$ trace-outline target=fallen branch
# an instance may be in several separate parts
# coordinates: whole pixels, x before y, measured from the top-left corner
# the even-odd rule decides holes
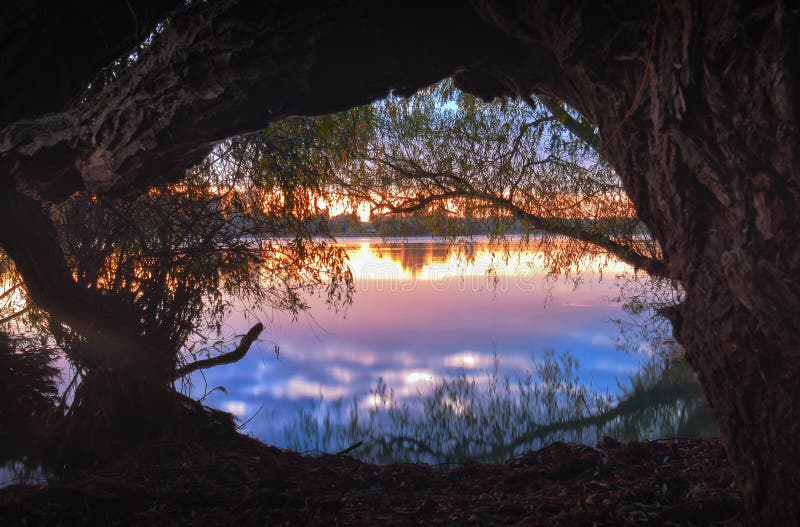
[[[201,360],[182,366],[176,370],[174,378],[176,379],[190,374],[201,369],[205,369],[219,365],[234,363],[241,359],[246,355],[253,343],[264,329],[263,324],[259,322],[255,325],[245,334],[237,348],[230,352],[210,358]]]

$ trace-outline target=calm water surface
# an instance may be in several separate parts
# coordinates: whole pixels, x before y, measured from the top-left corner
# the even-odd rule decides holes
[[[311,311],[296,321],[284,313],[259,313],[267,329],[243,361],[194,374],[188,392],[211,405],[238,415],[244,431],[269,443],[302,451],[338,452],[359,443],[352,455],[371,462],[418,461],[444,464],[473,459],[495,463],[560,440],[593,444],[606,435],[622,440],[715,434],[714,421],[687,364],[668,358],[673,349],[668,328],[620,331],[619,320],[632,320],[612,298],[618,295],[616,275],[631,271],[621,263],[585,259],[581,281],[547,278],[544,254],[534,246],[524,248],[512,244],[508,252],[493,253],[485,243],[457,249],[428,238],[393,244],[377,239],[344,240],[356,286],[353,304],[342,314],[327,309],[322,299],[311,299]],[[17,481],[41,481],[42,475],[35,460],[15,461],[0,468],[0,486]],[[225,331],[230,335],[242,334],[256,321],[240,315],[232,317]]]
[[[207,404],[235,413],[244,424],[244,431],[269,443],[300,450],[337,452],[359,441],[365,443],[352,454],[377,463],[406,460],[436,463],[475,459],[498,461],[560,439],[594,444],[604,435],[628,439],[714,434],[713,421],[689,369],[682,362],[662,358],[672,345],[666,334],[621,333],[618,321],[630,318],[612,298],[617,295],[615,275],[630,271],[624,264],[586,259],[586,267],[597,271],[583,271],[581,281],[548,278],[544,270],[544,255],[534,247],[513,247],[506,253],[495,253],[479,242],[464,251],[426,238],[394,244],[377,239],[344,240],[355,280],[354,302],[344,313],[328,310],[321,299],[312,300],[310,313],[293,322],[286,314],[262,313],[267,329],[244,360],[193,375],[191,393],[198,397],[218,386],[226,388],[206,394]],[[243,333],[255,322],[239,315],[230,322],[231,333]]]

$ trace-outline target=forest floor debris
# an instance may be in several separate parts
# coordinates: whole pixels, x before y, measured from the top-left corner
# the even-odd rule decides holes
[[[368,465],[345,455],[304,455],[268,446],[242,435],[233,441],[202,443],[164,440],[132,449],[110,466],[44,486],[16,485],[0,490],[0,517],[10,525],[186,525],[197,526],[238,525],[310,526],[315,525],[476,525],[562,526],[571,525],[741,525],[744,504],[719,439],[690,439],[621,443],[606,438],[598,447],[558,443],[496,465],[469,463],[446,468],[416,464]]]

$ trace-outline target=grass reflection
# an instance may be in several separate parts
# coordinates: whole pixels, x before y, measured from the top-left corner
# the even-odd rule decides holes
[[[527,450],[537,449],[557,441],[574,442],[594,445],[606,435],[621,441],[670,437],[715,435],[715,424],[693,373],[686,362],[678,358],[652,357],[626,382],[620,386],[620,395],[614,395],[581,382],[578,361],[569,355],[548,351],[542,360],[534,362],[532,370],[514,378],[498,376],[499,359],[495,358],[493,366],[477,375],[462,371],[438,382],[432,391],[407,400],[400,399],[383,380],[379,379],[366,397],[331,401],[321,398],[299,410],[295,421],[284,429],[287,447],[301,451],[337,452],[360,441],[364,443],[351,454],[364,461],[382,464],[398,462],[418,462],[444,464],[474,460],[484,462],[502,462]]]

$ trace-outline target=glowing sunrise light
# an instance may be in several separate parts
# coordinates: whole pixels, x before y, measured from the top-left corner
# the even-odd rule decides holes
[[[452,354],[444,358],[443,362],[446,367],[459,368],[471,368],[484,367],[488,365],[491,360],[487,357],[482,357],[479,353],[470,351],[466,351],[458,353]]]
[[[502,254],[503,249],[494,249],[487,243],[476,243],[469,257],[454,249],[442,262],[429,259],[417,270],[410,269],[405,262],[390,251],[375,249],[369,241],[360,241],[357,245],[351,246],[347,251],[351,271],[356,279],[367,280],[379,280],[386,279],[402,281],[416,280],[437,281],[456,278],[493,276],[504,277],[532,276],[545,273],[547,255],[543,249],[537,249],[535,245],[523,248],[510,248],[507,255]],[[579,262],[587,268],[602,267],[604,271],[613,275],[632,272],[631,266],[612,257],[600,255],[583,257]]]
[[[362,201],[354,203],[346,199],[331,199],[319,196],[315,198],[316,207],[320,210],[326,211],[330,218],[344,214],[348,214],[355,211],[361,222],[369,222],[371,218],[371,206],[369,202]]]
[[[26,308],[28,304],[24,296],[24,290],[16,276],[7,276],[0,283],[0,310],[6,310],[10,312],[19,312]]]
[[[457,253],[452,253],[447,261],[438,263],[432,262],[426,265],[420,273],[421,278],[435,280],[446,278],[469,276],[484,276],[489,274],[490,272],[496,276],[516,276],[523,270],[530,272],[540,267],[544,259],[543,251],[512,251],[507,260],[497,256],[488,248],[476,249],[471,258],[467,259],[464,255]]]
[[[414,371],[406,374],[405,379],[406,384],[416,384],[422,382],[433,382],[433,376],[430,372],[424,371]]]
[[[359,244],[358,249],[347,251],[348,261],[349,267],[354,277],[363,280],[381,280],[385,279],[402,280],[410,280],[412,277],[411,271],[403,268],[402,263],[398,260],[393,259],[387,254],[382,254],[371,248],[370,241],[364,241]]]

